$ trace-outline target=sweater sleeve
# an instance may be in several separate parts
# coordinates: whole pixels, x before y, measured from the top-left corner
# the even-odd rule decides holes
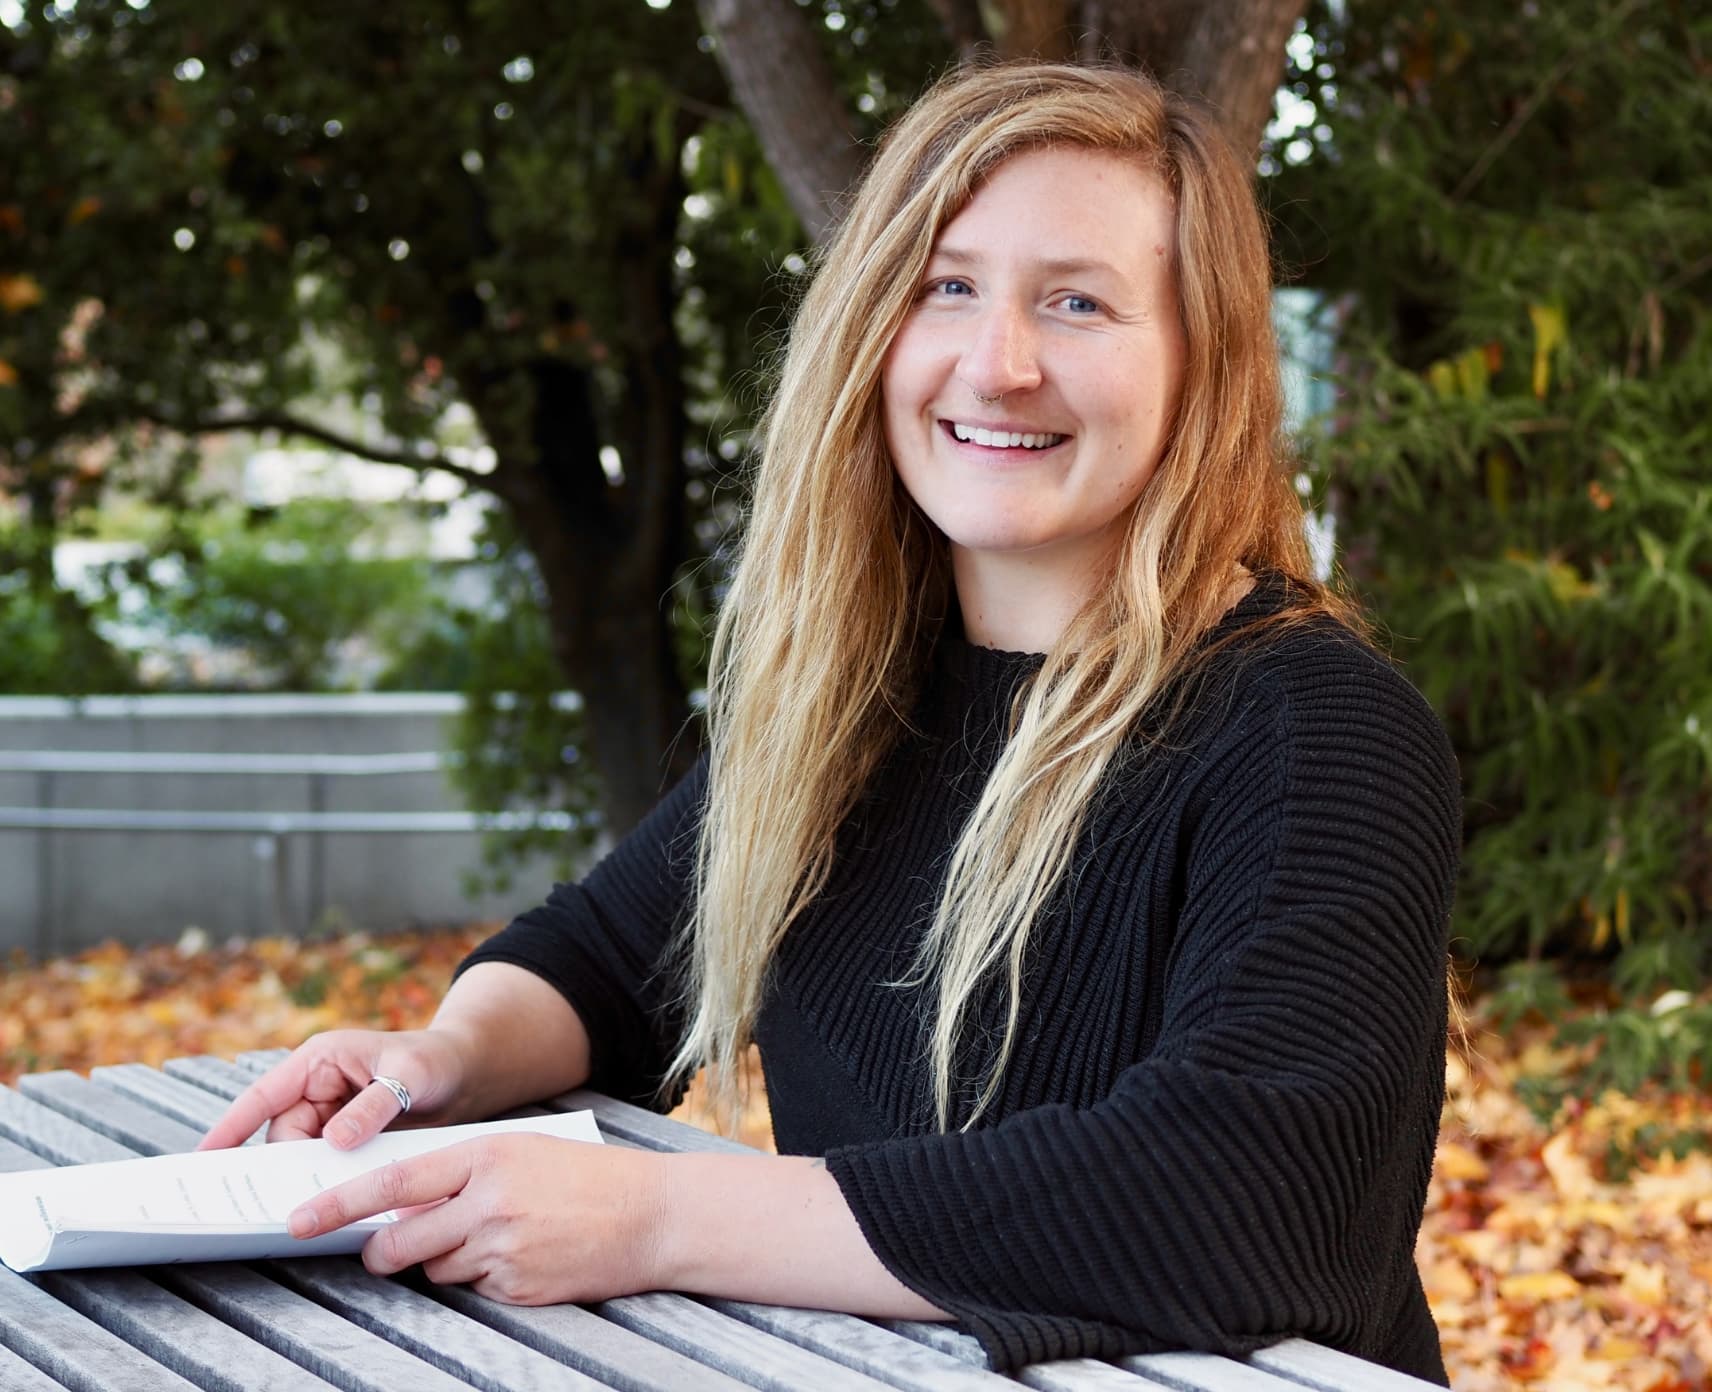
[[[706,776],[704,759],[581,881],[556,885],[544,904],[523,914],[475,949],[458,967],[458,974],[480,961],[501,961],[525,967],[555,987],[579,1015],[591,1041],[591,1088],[646,1107],[665,1109],[676,1102],[657,1093],[684,1026],[667,960],[673,936],[688,905]]]
[[[1238,738],[1217,744],[1179,862],[1184,885],[1156,1046],[1096,1106],[1028,1108],[986,1128],[851,1146],[828,1155],[828,1165],[876,1255],[905,1284],[966,1323],[999,1369],[1049,1359],[1194,1348],[1239,1356],[1293,1334],[1436,1376],[1437,1349],[1399,1354],[1395,1329],[1418,1290],[1409,1256],[1420,1221],[1442,1095],[1447,920],[1459,845],[1459,783],[1443,729],[1419,697],[1388,670],[1358,675],[1353,692],[1277,688]]]

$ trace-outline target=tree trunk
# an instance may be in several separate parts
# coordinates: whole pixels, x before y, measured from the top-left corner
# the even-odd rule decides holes
[[[853,186],[866,160],[852,121],[805,13],[789,0],[702,0],[701,19],[717,45],[716,52],[732,91],[756,133],[767,160],[809,236],[821,242],[836,219],[840,199]]]
[[[1256,150],[1272,113],[1274,96],[1285,72],[1284,44],[1305,10],[1305,0],[1136,0],[1082,0],[1082,57],[1109,57],[1140,64],[1176,90],[1204,99],[1219,115],[1226,134],[1238,150]]]
[[[693,731],[685,731],[688,709],[673,653],[667,586],[676,557],[655,553],[627,538],[612,506],[568,512],[548,496],[531,501],[532,489],[526,487],[510,511],[538,564],[548,593],[548,614],[555,658],[583,699],[585,750],[601,782],[600,804],[609,830],[619,836],[645,816],[671,781],[685,769],[699,747]]]
[[[623,373],[624,395],[604,432],[590,367],[555,357],[538,359],[531,368],[533,407],[531,438],[491,476],[543,575],[555,658],[583,701],[587,753],[602,785],[601,804],[609,831],[620,836],[650,811],[666,786],[692,764],[700,748],[678,667],[671,625],[672,586],[687,549],[683,363],[675,326],[672,262],[683,189],[676,162],[637,152],[629,168],[636,199],[617,214],[629,214],[613,267],[627,312],[622,338],[609,344]],[[622,481],[609,480],[599,457],[603,443],[616,447],[623,465]]]
[[[1004,57],[1111,58],[1141,65],[1177,90],[1204,98],[1219,114],[1225,131],[1239,151],[1258,149],[1284,69],[1284,43],[1306,8],[1304,0],[1003,0],[993,30],[984,35]],[[828,72],[807,12],[787,0],[703,0],[702,19],[719,43],[719,55],[734,94],[805,228],[819,242],[833,224],[841,195],[854,185],[863,161],[843,99]],[[969,32],[980,14],[968,0],[929,0],[957,51],[967,58],[982,38]]]
[[[662,452],[649,459],[625,450],[626,479],[621,485],[609,483],[600,464],[601,434],[596,417],[591,376],[585,368],[557,360],[543,360],[534,369],[536,450],[530,463],[503,466],[498,491],[540,570],[547,593],[547,613],[554,657],[583,702],[587,754],[602,786],[600,801],[609,831],[619,836],[647,814],[671,778],[693,760],[698,742],[684,729],[689,710],[673,652],[669,605],[671,579],[681,556],[681,530],[642,516],[629,495],[650,471],[656,486],[682,488],[681,462],[668,469]]]
[[[1033,58],[1048,61],[1066,61],[1076,55],[1076,38],[1071,29],[1072,8],[1066,0],[1005,0],[995,11],[1003,25],[996,26],[994,36],[999,54],[1012,60]]]

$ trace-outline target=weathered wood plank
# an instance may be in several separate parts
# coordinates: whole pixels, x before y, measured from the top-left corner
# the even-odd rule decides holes
[[[753,1148],[730,1139],[665,1117],[637,1106],[579,1088],[552,1098],[546,1105],[558,1111],[593,1110],[603,1133],[631,1140],[651,1150],[672,1152],[709,1151],[748,1154],[756,1153]]]
[[[9,1392],[66,1392],[64,1384],[56,1381],[7,1348],[0,1346],[0,1387]]]
[[[73,1392],[192,1392],[194,1385],[22,1277],[0,1266],[0,1343]]]
[[[290,1050],[282,1048],[264,1050],[248,1051],[237,1055],[237,1061],[253,1075],[258,1075],[265,1072],[279,1062],[288,1057]]]
[[[745,1385],[706,1365],[653,1342],[576,1305],[533,1307],[509,1306],[485,1299],[465,1286],[427,1287],[412,1281],[442,1303],[591,1376],[631,1392],[676,1392],[691,1387],[697,1392],[745,1392]]]
[[[1011,1380],[912,1341],[868,1321],[832,1312],[777,1307],[724,1300],[709,1300],[708,1306],[733,1318],[909,1392],[996,1392],[1015,1385]]]
[[[153,1155],[188,1149],[199,1138],[193,1134],[187,1145],[183,1139],[188,1128],[146,1105],[103,1089],[74,1072],[62,1070],[25,1076],[19,1080],[19,1088],[26,1096],[98,1133],[144,1154]]]
[[[819,1392],[880,1392],[886,1385],[860,1372],[831,1362],[684,1297],[663,1293],[648,1293],[608,1301],[596,1307],[600,1314],[650,1339],[768,1392],[796,1392],[807,1387]]]
[[[888,1320],[880,1322],[884,1327],[901,1336],[951,1356],[960,1362],[983,1368],[987,1365],[986,1356],[978,1340],[972,1335],[948,1323],[907,1320]]]
[[[41,1279],[42,1288],[153,1360],[209,1392],[328,1392],[334,1385],[131,1270],[112,1270],[46,1274]]]
[[[0,1086],[0,1136],[58,1164],[79,1164],[131,1158],[135,1153],[131,1148],[97,1134],[79,1123],[7,1087]]]
[[[1118,1360],[1122,1368],[1178,1392],[1291,1392],[1290,1384],[1266,1371],[1243,1362],[1212,1354],[1196,1352],[1171,1352],[1158,1354],[1134,1356]]]
[[[90,1081],[96,1086],[121,1095],[187,1126],[204,1132],[227,1108],[230,1102],[188,1082],[140,1063],[97,1067],[91,1070]],[[251,1141],[257,1143],[262,1140],[263,1131],[259,1129]]]
[[[452,1310],[398,1282],[375,1279],[351,1258],[307,1258],[264,1263],[264,1273],[442,1370],[490,1392],[597,1392],[601,1383],[492,1328]]]
[[[17,1172],[47,1167],[51,1167],[51,1162],[36,1153],[8,1140],[0,1140],[0,1173]]]
[[[1156,1385],[1111,1364],[1093,1359],[1068,1359],[1033,1365],[1020,1369],[1016,1377],[1025,1385],[1041,1392],[1148,1392]]]
[[[209,1055],[200,1055],[167,1060],[161,1068],[167,1075],[191,1084],[229,1101],[233,1099],[253,1081],[253,1075],[240,1065],[228,1060]]]
[[[159,1270],[158,1279],[207,1311],[346,1392],[468,1392],[468,1384],[243,1265],[234,1263],[177,1265]]]
[[[1252,1364],[1297,1384],[1323,1392],[1426,1392],[1433,1384],[1304,1339],[1290,1339],[1257,1352],[1249,1358]]]

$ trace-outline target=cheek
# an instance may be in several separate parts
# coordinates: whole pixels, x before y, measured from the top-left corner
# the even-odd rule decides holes
[[[880,381],[880,410],[888,445],[895,460],[922,448],[922,432],[931,404],[937,396],[932,347],[926,335],[906,330],[895,337],[882,366]]]
[[[909,371],[907,346],[901,335],[893,343],[884,360],[880,376],[880,408],[889,432],[893,418],[908,410],[909,383],[913,374]]]

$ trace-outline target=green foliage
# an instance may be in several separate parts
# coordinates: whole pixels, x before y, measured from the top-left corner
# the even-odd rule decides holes
[[[1601,1112],[1602,1128],[1610,1128],[1605,1170],[1620,1180],[1637,1162],[1667,1154],[1679,1156],[1712,1145],[1712,1131],[1703,1109],[1692,1101],[1712,1080],[1712,1000],[1697,999],[1685,991],[1670,991],[1647,1004],[1597,1006],[1565,1013],[1557,1022],[1555,1036],[1559,1049],[1547,1068],[1517,1078],[1518,1095],[1542,1124],[1557,1125],[1567,1112],[1583,1112],[1591,1101]],[[1641,1097],[1674,1099],[1664,1105],[1634,1107],[1623,1100]]]
[[[1500,1029],[1509,1029],[1535,1014],[1554,1021],[1564,1016],[1570,1008],[1571,1000],[1558,971],[1551,964],[1526,959],[1509,963],[1498,972],[1495,985],[1486,998],[1488,1011]]]
[[[343,499],[299,499],[267,512],[218,511],[174,523],[164,544],[124,569],[148,597],[130,617],[165,634],[198,638],[243,660],[251,675],[241,684],[300,691],[335,689],[353,683],[341,670],[348,665],[348,649],[359,644],[381,654],[409,643],[429,599],[431,564],[417,554],[387,555],[373,512]]]
[[[1297,95],[1316,103],[1316,123],[1279,152],[1272,191],[1284,247],[1334,309],[1342,379],[1335,417],[1305,443],[1311,471],[1337,518],[1344,566],[1390,629],[1398,655],[1447,720],[1464,771],[1467,839],[1456,924],[1459,945],[1484,959],[1614,958],[1615,981],[1632,994],[1697,983],[1706,969],[1712,916],[1712,333],[1712,91],[1700,56],[1712,50],[1712,12],[1654,0],[1542,6],[1317,6],[1309,16],[1318,51],[1299,50]],[[1622,1063],[1624,1079],[1679,1069],[1684,1056],[1668,1051]],[[1616,1041],[1647,1032],[1641,1017],[1613,1016],[1602,1024]]]
[[[1684,992],[1669,992],[1651,1006],[1626,1006],[1569,1017],[1560,1025],[1559,1036],[1568,1044],[1595,1044],[1575,1074],[1576,1091],[1584,1095],[1596,1095],[1610,1088],[1631,1096],[1646,1083],[1657,1083],[1674,1090],[1694,1090],[1712,1081],[1712,1001],[1695,1002]]]
[[[26,529],[0,529],[0,694],[74,696],[133,691],[138,681],[131,662],[102,636],[97,625],[98,607],[53,584],[50,555],[41,540]]]
[[[232,403],[268,410],[337,384],[372,397],[387,428],[407,440],[424,434],[450,399],[479,397],[483,425],[496,449],[531,453],[528,371],[545,355],[588,364],[627,352],[628,287],[610,272],[636,206],[642,161],[676,160],[683,99],[716,81],[711,58],[696,51],[693,15],[614,0],[589,0],[547,13],[538,6],[437,4],[358,14],[343,5],[192,4],[133,9],[122,0],[88,0],[74,9],[29,3],[17,28],[0,30],[0,99],[12,115],[0,128],[0,157],[12,171],[0,220],[0,252],[38,297],[1,325],[0,354],[21,377],[19,394],[1,394],[31,458],[73,433],[99,434],[135,419],[138,408],[186,421]],[[347,380],[331,384],[306,329],[344,346]],[[78,375],[78,411],[30,387],[60,387]],[[63,358],[68,333],[85,370],[68,374]]]

